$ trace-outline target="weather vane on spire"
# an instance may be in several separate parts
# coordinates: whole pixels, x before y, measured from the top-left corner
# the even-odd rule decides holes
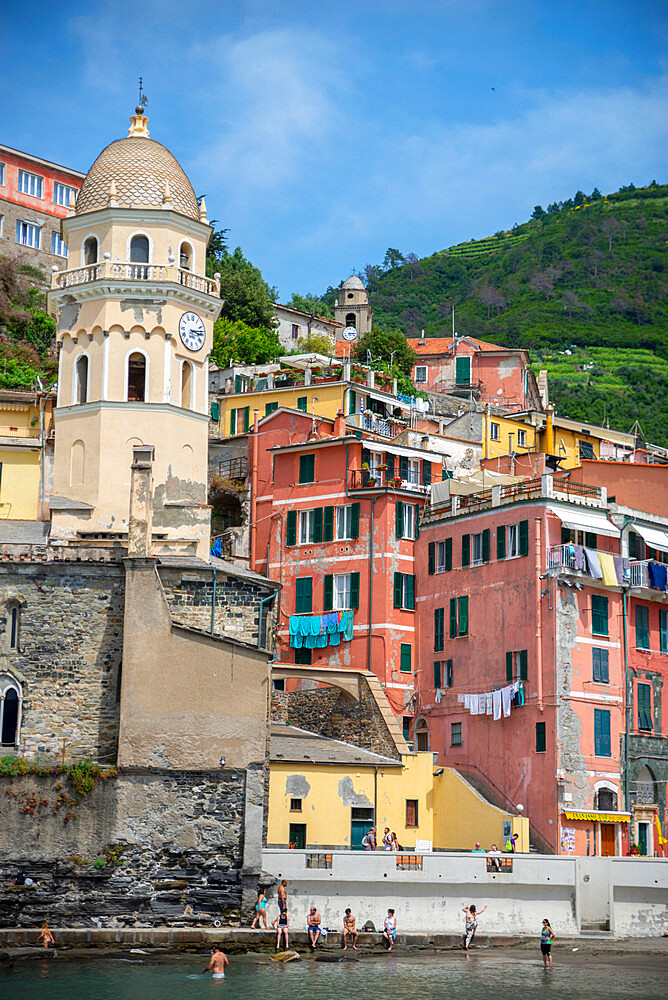
[[[143,92],[143,79],[140,75],[139,80],[139,90],[138,105],[142,107],[142,108],[146,106],[148,102],[148,98],[146,96]]]

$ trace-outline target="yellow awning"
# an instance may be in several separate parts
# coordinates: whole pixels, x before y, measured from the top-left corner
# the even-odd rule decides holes
[[[610,823],[624,823],[629,821],[631,817],[629,813],[605,813],[594,811],[585,811],[587,812],[578,811],[564,810],[563,814],[566,819],[575,820],[596,821]]]

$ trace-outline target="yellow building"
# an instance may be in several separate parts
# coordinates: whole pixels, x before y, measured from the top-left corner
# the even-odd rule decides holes
[[[516,417],[507,415],[491,414],[488,409],[484,409],[482,423],[482,459],[490,459],[515,453],[522,454],[536,450],[537,432],[535,427]]]
[[[538,427],[538,442],[540,451],[558,458],[560,469],[569,469],[578,467],[583,459],[601,459],[624,460],[636,449],[636,437],[632,434],[576,420],[555,415],[552,406],[548,406],[545,414],[532,412],[526,415],[526,419]]]
[[[51,429],[52,397],[49,393],[12,390],[0,390],[0,517],[11,520],[41,520],[47,517],[45,502],[46,485],[49,472],[46,453]]]
[[[528,821],[489,804],[461,775],[449,768],[434,768],[432,752],[416,752],[392,758],[288,725],[272,724],[271,737],[267,847],[360,849],[363,835],[374,825],[380,842],[385,826],[395,833],[402,850],[471,849],[478,840],[488,849],[494,843],[502,847],[505,822],[510,830],[521,834],[518,849],[528,851]]]

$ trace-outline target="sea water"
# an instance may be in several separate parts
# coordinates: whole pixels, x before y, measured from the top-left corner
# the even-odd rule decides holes
[[[544,971],[540,957],[472,954],[468,957],[457,954],[409,958],[393,955],[342,963],[318,962],[310,957],[288,964],[272,963],[268,957],[232,957],[226,980],[215,980],[201,972],[209,957],[205,951],[200,955],[184,956],[175,961],[158,961],[149,955],[120,958],[98,958],[76,961],[53,959],[20,960],[0,965],[0,997],[4,1000],[216,1000],[228,997],[238,1000],[430,1000],[531,1000],[538,998],[566,1000],[664,1000],[668,996],[666,970],[658,965],[641,967],[605,963],[605,956],[583,956],[581,961],[560,965],[557,953],[552,971]]]

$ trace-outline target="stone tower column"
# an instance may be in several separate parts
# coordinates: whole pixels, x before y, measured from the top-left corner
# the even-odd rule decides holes
[[[128,543],[128,556],[132,558],[148,558],[151,554],[153,502],[153,477],[152,470],[155,447],[148,445],[133,447],[133,461],[131,467],[131,480]]]

